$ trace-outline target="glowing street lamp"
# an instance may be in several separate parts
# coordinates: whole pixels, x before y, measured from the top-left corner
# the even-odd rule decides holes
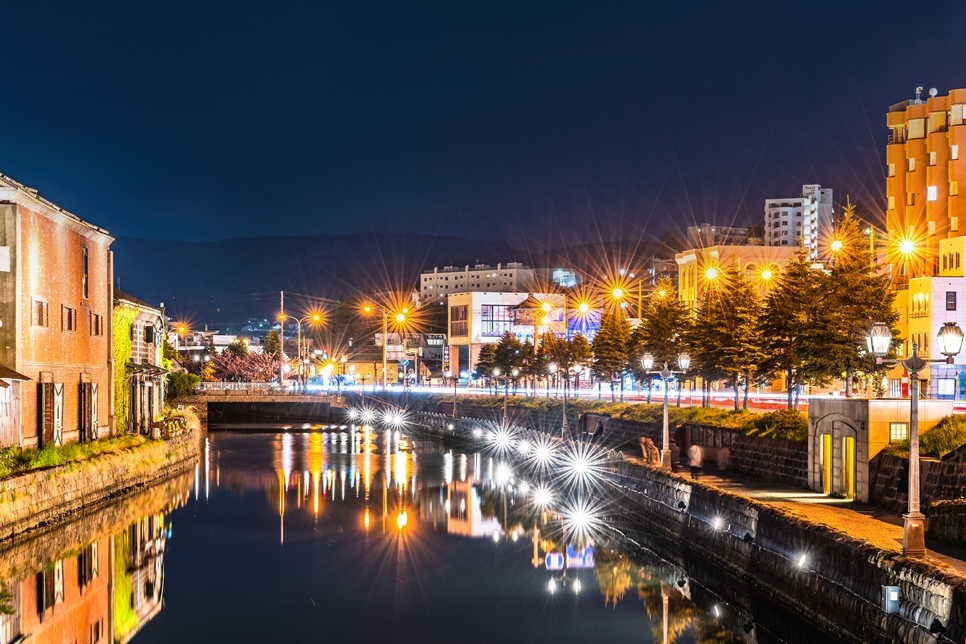
[[[764,269],[761,273],[761,279],[766,282],[770,280],[773,275],[770,269]]]
[[[718,275],[717,269],[713,268],[708,268],[705,272],[705,278],[710,281],[717,279]]]
[[[843,244],[841,240],[836,239],[830,244],[830,248],[832,252],[836,253],[842,250]]]
[[[920,479],[918,409],[919,387],[919,373],[930,363],[954,364],[954,358],[961,351],[964,337],[963,331],[953,322],[946,322],[938,333],[940,351],[946,358],[942,360],[929,360],[920,358],[916,343],[912,344],[910,357],[904,360],[888,360],[884,358],[891,349],[892,335],[888,325],[880,322],[873,324],[866,337],[868,350],[876,357],[877,364],[889,363],[902,365],[909,374],[910,396],[908,505],[907,512],[904,516],[903,554],[914,557],[923,557],[926,551],[924,537],[924,524],[925,518],[920,509]]]
[[[383,349],[382,353],[383,371],[383,389],[387,389],[388,383],[387,353],[388,341],[388,323],[390,315],[393,315],[395,322],[398,327],[405,325],[407,320],[408,308],[403,308],[395,312],[391,311],[385,307],[369,305],[364,305],[362,309],[364,313],[369,313],[376,311],[382,313],[383,317]]]
[[[671,375],[686,373],[690,365],[690,356],[686,353],[679,354],[678,361],[679,371],[669,370],[666,361],[662,370],[653,370],[654,360],[650,353],[646,353],[642,358],[642,364],[647,374],[655,374],[661,376],[664,386],[662,447],[661,458],[661,468],[668,471],[671,467],[669,443],[668,402],[668,381]]]
[[[899,251],[904,255],[912,255],[915,251],[915,246],[914,242],[910,239],[905,239],[900,241],[899,246]]]

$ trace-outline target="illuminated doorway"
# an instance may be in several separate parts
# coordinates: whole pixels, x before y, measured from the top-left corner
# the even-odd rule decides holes
[[[832,493],[832,434],[822,434],[821,457],[822,475],[823,493],[827,495]]]
[[[843,437],[843,460],[842,469],[845,497],[850,500],[854,500],[855,496],[855,437]]]

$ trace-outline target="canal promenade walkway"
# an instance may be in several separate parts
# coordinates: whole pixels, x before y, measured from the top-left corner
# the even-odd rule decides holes
[[[812,523],[821,524],[836,530],[843,531],[855,538],[865,540],[882,549],[901,551],[903,534],[903,519],[901,514],[862,503],[833,498],[814,491],[789,486],[734,472],[701,474],[700,483],[714,486],[731,493],[738,494],[765,504],[773,505],[795,514]],[[966,578],[966,550],[927,537],[927,558],[937,565],[952,568],[954,574]],[[626,460],[644,465],[643,459],[626,455]],[[679,474],[686,475],[686,468],[681,468]]]

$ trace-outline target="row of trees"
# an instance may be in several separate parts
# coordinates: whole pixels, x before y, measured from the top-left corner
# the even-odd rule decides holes
[[[744,405],[747,409],[749,387],[768,383],[782,374],[786,379],[789,409],[798,403],[794,395],[804,383],[827,384],[833,377],[844,380],[847,397],[851,396],[857,376],[871,379],[877,394],[883,370],[866,351],[865,334],[874,322],[884,322],[891,327],[897,344],[900,340],[895,325],[898,319],[889,275],[880,269],[856,218],[847,211],[838,226],[835,238],[842,246],[819,265],[800,248],[779,274],[766,281],[768,291],[762,298],[760,283],[736,263],[718,268],[716,277],[705,282],[704,293],[696,311],[690,311],[669,282],[658,284],[649,300],[640,325],[632,330],[624,312],[618,308],[602,312],[600,330],[591,345],[580,335],[569,342],[547,335],[537,348],[508,336],[482,351],[476,373],[489,378],[495,366],[505,375],[517,367],[523,377],[545,377],[550,361],[564,368],[579,364],[592,367],[596,378],[623,387],[626,374],[648,387],[651,377],[643,371],[642,356],[650,352],[658,369],[665,363],[676,370],[678,355],[687,352],[692,360],[685,378],[700,377],[706,388],[714,381],[726,380],[735,391],[735,408],[739,408],[739,392],[744,388]]]

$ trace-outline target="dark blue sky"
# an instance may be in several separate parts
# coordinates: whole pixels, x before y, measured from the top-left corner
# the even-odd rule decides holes
[[[961,3],[838,2],[638,2],[625,4],[415,3],[122,3],[20,3],[3,9],[0,171],[40,190],[46,197],[119,235],[192,240],[384,230],[556,243],[592,238],[637,238],[696,221],[757,222],[765,197],[795,196],[806,181],[831,186],[841,201],[849,191],[862,207],[881,210],[886,108],[911,96],[917,84],[946,90],[966,86],[966,44]]]

